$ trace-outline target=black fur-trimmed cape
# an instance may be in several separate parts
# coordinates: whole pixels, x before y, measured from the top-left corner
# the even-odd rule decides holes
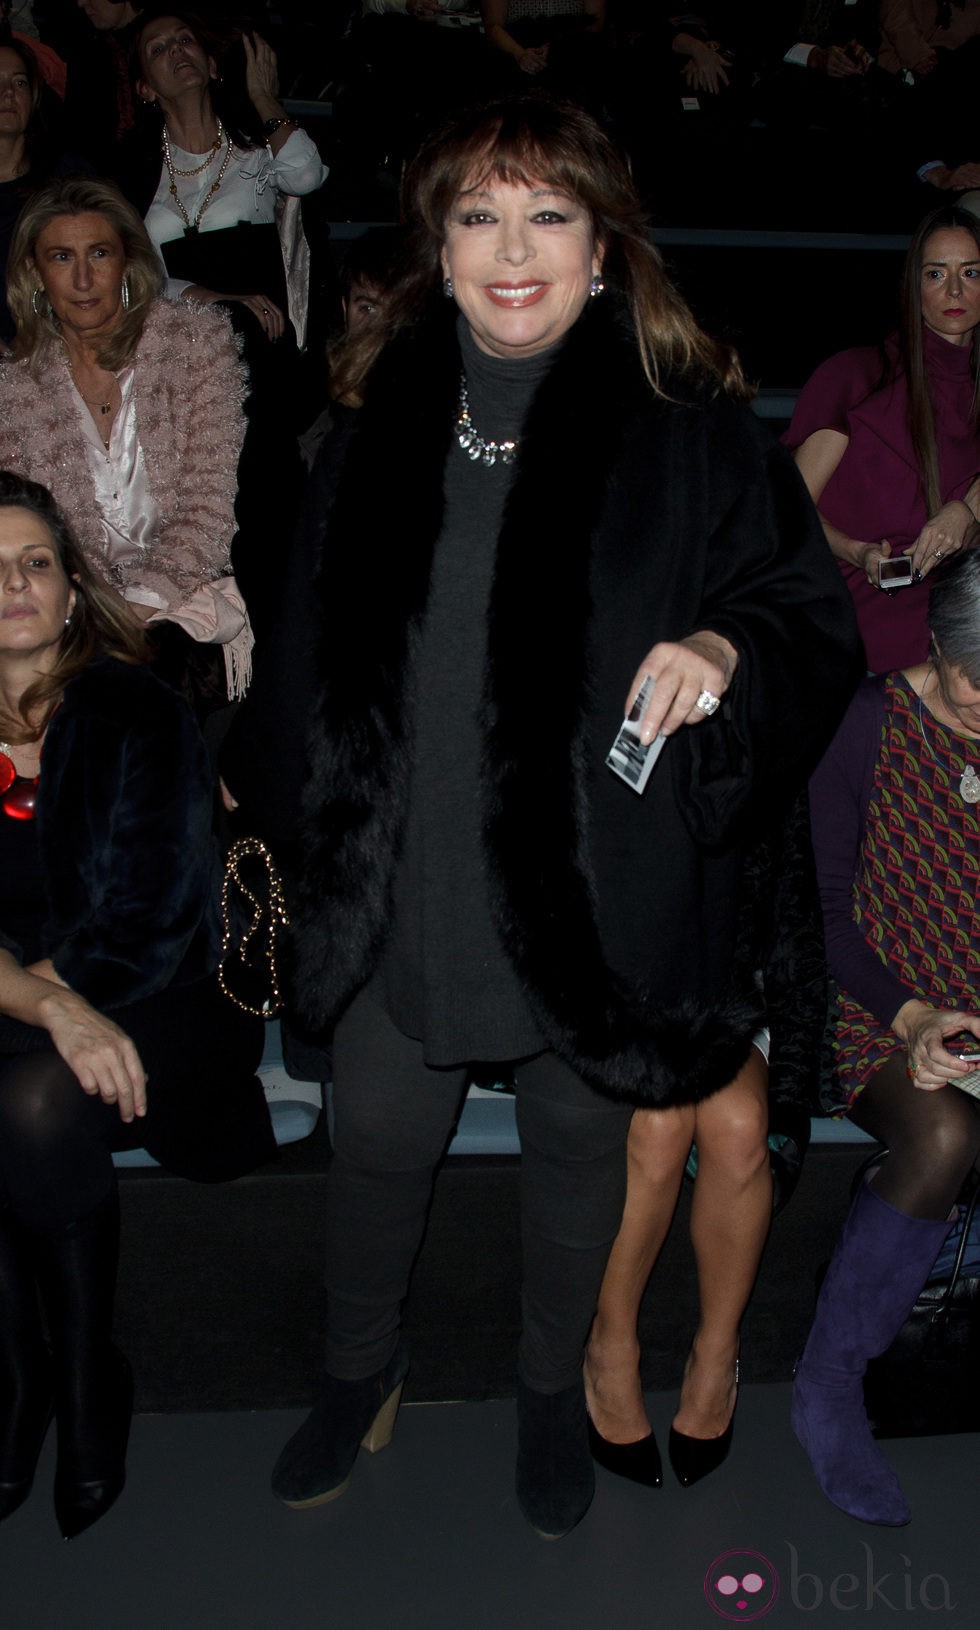
[[[560,1055],[602,1091],[663,1105],[698,1100],[728,1083],[744,1060],[763,1006],[751,974],[767,941],[780,849],[767,844],[767,870],[746,882],[746,853],[773,832],[834,729],[861,669],[850,602],[794,466],[742,406],[667,382],[670,400],[655,396],[642,374],[631,335],[610,303],[594,302],[569,336],[531,406],[498,546],[482,721],[486,852],[495,919],[543,1032]],[[294,565],[291,606],[235,728],[225,772],[259,829],[290,853],[297,878],[295,1000],[312,1025],[327,1025],[371,974],[388,931],[391,879],[404,825],[412,746],[410,650],[424,614],[432,551],[442,523],[443,476],[456,408],[460,360],[449,312],[392,344],[377,366],[356,427],[322,455]],[[741,655],[735,682],[720,713],[669,742],[642,798],[604,767],[636,668],[650,647],[708,626],[729,637]],[[746,905],[760,907],[747,933]]]

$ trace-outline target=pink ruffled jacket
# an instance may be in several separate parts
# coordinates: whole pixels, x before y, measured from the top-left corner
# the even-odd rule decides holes
[[[44,484],[51,490],[92,568],[115,589],[145,586],[175,609],[199,586],[228,573],[237,485],[237,465],[245,427],[242,405],[247,391],[247,376],[228,317],[213,307],[193,306],[157,299],[150,308],[133,362],[137,429],[150,492],[158,508],[157,534],[145,558],[125,565],[111,562],[65,356],[59,345],[50,346],[32,374],[26,361],[0,364],[0,465]]]

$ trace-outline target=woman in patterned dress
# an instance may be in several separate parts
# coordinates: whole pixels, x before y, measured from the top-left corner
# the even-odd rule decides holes
[[[830,1500],[864,1520],[896,1525],[909,1521],[909,1509],[894,1473],[869,1433],[860,1386],[866,1362],[889,1347],[924,1284],[950,1226],[949,1211],[980,1150],[980,1105],[971,1092],[980,1053],[980,928],[976,907],[980,867],[980,557],[968,551],[937,576],[929,599],[930,657],[922,664],[864,681],[812,784],[813,827],[830,969],[841,990],[834,1040],[842,1112],[889,1147],[889,1159],[860,1191],[849,1214],[825,1280],[794,1390],[793,1425]]]

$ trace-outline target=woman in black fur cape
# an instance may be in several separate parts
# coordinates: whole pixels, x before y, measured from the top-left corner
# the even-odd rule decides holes
[[[294,1507],[331,1499],[345,1487],[360,1442],[386,1442],[408,1365],[397,1326],[432,1187],[473,1061],[516,1061],[524,1217],[524,1328],[520,1347],[518,1501],[535,1530],[558,1536],[582,1518],[593,1493],[581,1360],[607,1255],[622,1215],[632,1105],[706,1102],[742,1070],[762,1015],[753,951],[736,954],[745,897],[744,849],[781,816],[831,732],[860,670],[852,620],[796,472],[746,411],[738,364],[703,335],[664,275],[624,165],[599,127],[577,108],[527,96],[475,111],[431,139],[407,176],[406,213],[415,230],[410,269],[379,327],[354,343],[337,383],[357,418],[320,456],[295,563],[290,608],[228,744],[226,781],[294,877],[294,1002],[312,1026],[334,1025],[335,1150],[328,1189],[328,1375],[315,1411],[278,1460],[272,1487]],[[647,676],[656,682],[641,734],[671,737],[641,797],[605,766],[623,716]]]

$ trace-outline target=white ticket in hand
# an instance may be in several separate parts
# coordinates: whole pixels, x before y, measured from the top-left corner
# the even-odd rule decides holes
[[[650,774],[665,743],[665,738],[661,732],[646,746],[640,740],[640,732],[645,712],[654,688],[654,680],[648,676],[643,682],[628,715],[625,719],[606,758],[606,765],[639,795],[644,792]]]

